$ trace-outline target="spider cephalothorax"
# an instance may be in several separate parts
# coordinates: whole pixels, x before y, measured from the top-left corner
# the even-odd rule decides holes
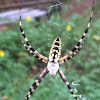
[[[39,53],[33,48],[32,47],[28,41],[28,40],[25,34],[21,25],[21,6],[20,9],[20,20],[19,22],[20,30],[23,36],[26,43],[26,44],[23,42],[21,38],[20,39],[26,49],[34,56],[40,60],[45,63],[48,63],[47,66],[40,75],[35,81],[30,88],[28,93],[25,99],[26,100],[28,100],[31,96],[32,94],[42,81],[45,76],[49,73],[52,77],[53,76],[57,73],[61,76],[61,78],[64,82],[68,88],[75,99],[78,100],[75,94],[74,94],[72,89],[68,82],[59,65],[73,58],[79,51],[82,47],[86,39],[87,34],[89,29],[93,14],[94,8],[94,2],[93,0],[93,5],[91,14],[89,22],[87,27],[84,32],[82,36],[76,45],[77,46],[74,46],[72,50],[67,54],[63,57],[60,58],[61,52],[61,42],[60,37],[57,37],[54,41],[51,47],[50,53],[49,54],[49,58],[48,58],[44,56]]]

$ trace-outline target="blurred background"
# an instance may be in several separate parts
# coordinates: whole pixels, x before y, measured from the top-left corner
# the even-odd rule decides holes
[[[47,57],[48,57],[51,46],[53,42],[56,37],[61,37],[62,43],[62,52],[61,56],[63,56],[69,52],[78,42],[87,26],[89,19],[91,11],[92,5],[92,0],[22,0],[22,25],[26,35],[31,45],[40,53]],[[43,63],[36,58],[31,55],[24,47],[19,38],[19,36],[24,40],[19,29],[19,14],[20,0],[0,0],[0,100],[21,100],[25,98],[30,87],[34,81],[39,75],[42,71],[47,65]],[[100,43],[100,0],[95,0],[95,9],[93,17],[87,38],[87,40],[84,46],[77,55],[72,59],[65,63],[60,65],[60,66],[68,80],[75,93],[80,100],[100,100]],[[68,89],[61,79],[57,73],[55,77],[50,78],[48,74],[40,85],[36,90],[30,99],[31,100],[75,100],[71,95]]]

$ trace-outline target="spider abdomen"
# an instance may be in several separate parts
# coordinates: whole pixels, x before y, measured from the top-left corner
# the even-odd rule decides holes
[[[60,37],[57,37],[54,41],[51,47],[49,55],[49,61],[52,62],[57,63],[60,57],[61,53],[61,42]]]

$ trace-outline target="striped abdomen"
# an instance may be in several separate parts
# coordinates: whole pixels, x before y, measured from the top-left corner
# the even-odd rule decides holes
[[[60,37],[57,37],[54,41],[51,47],[51,49],[49,55],[49,60],[50,62],[54,62],[54,63],[58,62],[59,59],[61,54],[61,42]]]

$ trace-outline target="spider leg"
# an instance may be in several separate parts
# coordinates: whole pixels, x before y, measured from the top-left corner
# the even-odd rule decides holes
[[[87,38],[86,38],[78,48],[73,52],[71,56],[67,57],[66,61],[71,59],[80,51],[84,44]]]
[[[70,85],[69,84],[69,83],[66,78],[61,69],[59,69],[58,72],[63,81],[66,85],[75,99],[78,100],[79,100],[74,93]]]
[[[72,55],[74,55],[75,56],[81,49],[85,43],[87,39],[87,36],[85,39],[79,47],[79,48],[76,49],[76,51],[74,51]]]
[[[92,12],[91,13],[88,25],[86,29],[85,30],[85,31],[77,44],[68,54],[63,57],[60,58],[60,64],[65,62],[66,60],[69,56],[70,55],[71,55],[78,49],[76,48],[80,48],[79,47],[83,41],[83,40],[87,35],[90,25],[93,15],[94,11],[94,0],[93,1]]]
[[[43,63],[45,60],[46,64],[48,62],[48,58],[44,56],[39,53],[32,47],[28,41],[28,40],[25,34],[21,24],[21,5],[20,8],[20,17],[19,22],[20,30],[23,36],[26,43],[28,47],[26,48],[29,48],[28,52],[30,50],[31,51],[30,54],[31,52],[34,53],[34,56],[37,55],[36,57],[39,59],[42,59]],[[22,6],[22,2],[21,0],[21,4]],[[22,40],[21,39],[21,41],[22,41]]]
[[[27,45],[26,47],[26,44],[22,41],[23,40],[19,37],[22,43],[26,49],[27,50],[34,56],[40,60],[45,63],[47,63],[48,60],[49,59],[43,56],[39,53],[37,51],[33,52],[30,48],[29,49]]]
[[[22,34],[22,36],[23,36],[26,43],[30,49],[34,52],[35,51],[34,47],[33,49],[29,42],[26,36],[22,27],[21,18],[21,12],[22,0],[21,2],[20,11],[19,24],[20,30]]]
[[[26,97],[24,100],[29,100],[29,98],[30,98],[32,94],[42,81],[44,77],[48,74],[48,72],[47,68],[45,68],[38,78],[37,78],[30,88]]]
[[[67,61],[71,59],[80,51],[84,44],[87,39],[86,37],[84,40],[78,48],[70,55],[69,53],[63,57],[61,58],[64,60],[59,60],[59,64],[61,64],[65,61]]]

